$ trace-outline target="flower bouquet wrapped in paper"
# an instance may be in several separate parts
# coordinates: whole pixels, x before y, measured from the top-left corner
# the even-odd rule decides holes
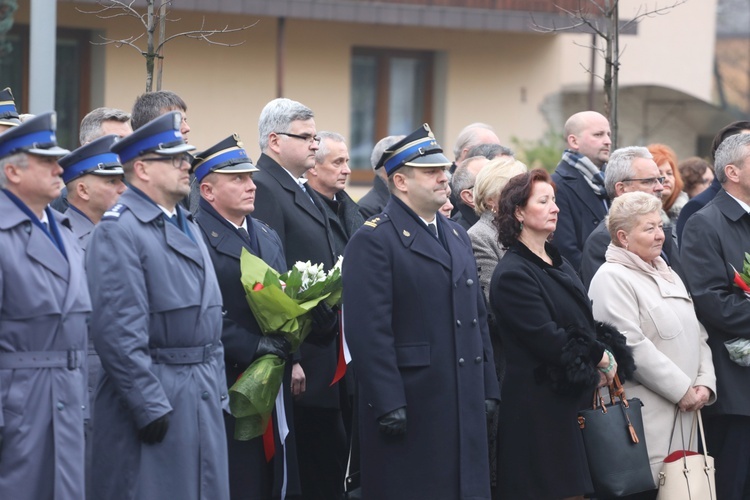
[[[323,302],[332,307],[340,304],[342,292],[341,267],[342,257],[330,271],[325,273],[322,265],[297,262],[289,272],[281,275],[262,260],[243,249],[241,257],[241,278],[247,301],[264,335],[275,334],[283,335],[291,345],[291,353],[296,351],[312,328],[311,310]],[[235,428],[235,440],[249,440],[262,435],[266,428],[283,378],[285,361],[274,354],[267,354],[255,360],[244,372],[229,390],[230,410],[237,420]]]
[[[747,367],[750,366],[750,339],[738,337],[737,338],[724,342],[724,344],[729,354],[731,360],[741,366]],[[750,254],[745,253],[745,259],[743,263],[743,269],[742,273],[738,272],[734,267],[734,285],[741,289],[749,300],[750,298]]]

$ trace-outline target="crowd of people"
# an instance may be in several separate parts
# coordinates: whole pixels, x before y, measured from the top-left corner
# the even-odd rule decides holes
[[[312,109],[288,98],[273,99],[261,110],[258,126],[260,156],[253,162],[240,137],[232,134],[201,152],[188,143],[187,103],[172,91],[149,92],[136,98],[132,112],[100,107],[83,117],[79,147],[71,152],[57,145],[55,113],[19,116],[9,88],[0,95],[0,439],[0,497],[18,499],[213,499],[396,500],[435,499],[565,500],[596,497],[576,413],[590,405],[594,390],[622,379],[628,396],[640,398],[654,489],[629,495],[630,500],[657,498],[660,468],[674,441],[698,448],[690,427],[696,411],[703,411],[707,449],[715,459],[717,497],[722,500],[750,499],[750,372],[731,358],[724,343],[750,338],[750,301],[734,281],[750,245],[750,122],[733,122],[717,132],[710,161],[695,157],[680,161],[669,145],[628,146],[612,151],[609,121],[594,110],[575,113],[565,124],[566,147],[554,172],[528,168],[503,146],[489,124],[473,123],[460,132],[450,161],[427,124],[406,135],[388,136],[376,143],[371,156],[373,188],[357,202],[346,190],[351,169],[345,136],[318,130]],[[298,351],[281,332],[263,332],[245,299],[239,259],[246,250],[280,273],[308,260],[328,270],[343,256],[343,306],[330,307],[323,302],[311,310],[312,329]],[[252,362],[269,353],[287,361],[272,415],[262,436],[238,440],[227,391]]]

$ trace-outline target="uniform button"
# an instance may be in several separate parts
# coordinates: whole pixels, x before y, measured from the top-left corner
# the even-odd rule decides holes
[[[228,397],[228,395],[226,394],[222,394],[220,399],[222,400],[222,401],[227,399]]]
[[[472,320],[472,325],[475,326],[476,326],[478,322],[476,318]]]
[[[460,320],[456,320],[456,324],[458,328],[459,327],[461,326],[461,322]]]
[[[475,282],[471,279],[467,279],[466,281],[466,285],[469,286],[473,285],[474,283]]]
[[[482,362],[482,358],[483,357],[479,356],[475,358],[475,362],[476,364],[480,364]]]
[[[465,362],[464,358],[460,358],[458,361],[459,366],[463,366]]]
[[[205,391],[201,394],[201,398],[204,400],[208,400],[209,398],[210,397],[208,392],[206,391]]]
[[[58,402],[56,406],[58,410],[62,411],[65,407],[64,403],[60,402]]]

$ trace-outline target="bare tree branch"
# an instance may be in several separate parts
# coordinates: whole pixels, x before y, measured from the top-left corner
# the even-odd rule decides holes
[[[144,15],[139,14],[133,7],[135,0],[131,0],[128,4],[120,0],[108,0],[111,4],[107,5],[100,2],[98,3],[103,8],[93,11],[87,11],[76,7],[76,10],[82,13],[95,15],[101,19],[109,19],[118,17],[127,16],[139,19],[145,28],[148,25]],[[110,14],[103,14],[114,9],[118,9],[122,12]]]

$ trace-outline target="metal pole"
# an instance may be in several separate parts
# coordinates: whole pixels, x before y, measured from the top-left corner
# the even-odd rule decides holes
[[[56,0],[31,0],[30,19],[30,59],[29,82],[29,113],[38,114],[55,109],[55,78],[56,56]]]

